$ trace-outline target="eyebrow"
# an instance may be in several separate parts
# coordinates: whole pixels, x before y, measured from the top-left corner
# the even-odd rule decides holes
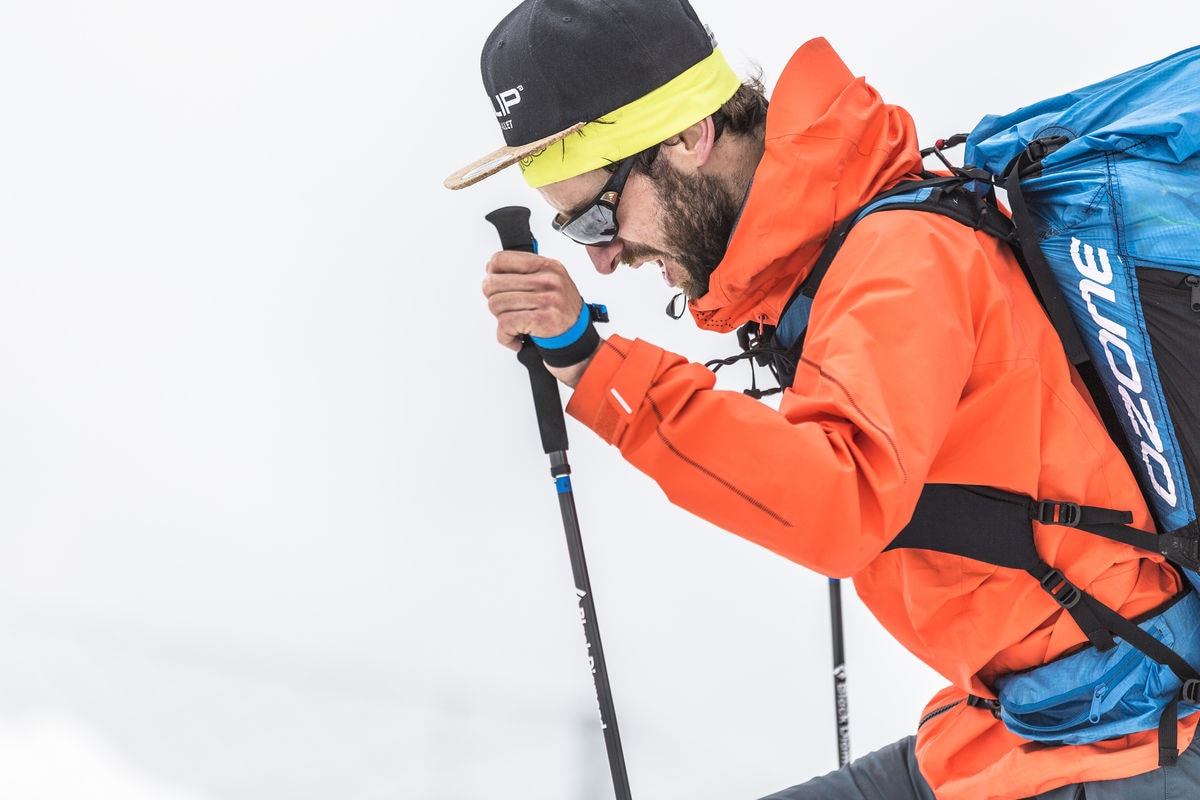
[[[570,208],[557,214],[557,218],[564,222],[581,213],[592,206],[595,200],[595,194],[592,198],[576,206]]]

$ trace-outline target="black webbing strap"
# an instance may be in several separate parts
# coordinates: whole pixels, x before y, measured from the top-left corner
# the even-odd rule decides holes
[[[1012,236],[1012,223],[963,186],[967,179],[961,176],[937,176],[927,172],[923,179],[904,181],[877,195],[842,221],[833,229],[811,271],[796,291],[812,298],[850,231],[866,214],[886,210],[918,210],[934,212],[951,218],[971,228],[984,231],[1007,240]],[[881,202],[896,197],[915,193],[928,188],[932,194],[924,200]]]
[[[1200,520],[1192,520],[1186,525],[1180,528],[1160,534],[1159,552],[1175,563],[1196,572],[1200,572]]]
[[[924,488],[910,522],[886,549],[911,548],[932,550],[966,557],[1003,567],[1023,570],[1030,574],[1057,603],[1068,612],[1093,645],[1103,651],[1114,646],[1112,634],[1096,615],[1091,604],[1080,602],[1085,593],[1069,581],[1062,572],[1042,560],[1034,544],[1031,522],[1043,508],[1025,496],[988,487],[947,484],[928,484]]]
[[[1016,253],[1062,341],[1069,359],[1076,365],[1084,363],[1089,357],[1069,309],[1036,238],[1034,222],[1026,205],[1021,184],[1022,177],[1039,174],[1041,160],[1065,141],[1065,137],[1048,137],[1030,142],[1022,153],[1009,164],[1004,175],[1004,185],[1015,224],[1019,243]]]
[[[888,210],[919,210],[946,216],[972,229],[981,231],[1008,242],[1015,248],[1019,243],[1013,224],[996,206],[964,186],[970,178],[963,175],[948,176],[925,172],[920,179],[904,181],[878,194],[835,226],[810,271],[780,312],[780,319],[786,318],[791,307],[801,295],[812,300],[853,227],[868,214]],[[785,351],[779,354],[792,362],[797,361],[805,339],[803,330],[793,342],[775,341]],[[905,199],[903,195],[914,195],[928,189],[930,194],[923,200]],[[785,370],[787,386],[791,383],[791,370]]]
[[[885,549],[918,548],[962,556],[1003,567],[1025,570],[1069,614],[1097,650],[1103,651],[1115,646],[1114,636],[1121,638],[1152,659],[1169,667],[1183,682],[1179,695],[1161,712],[1158,728],[1161,765],[1174,765],[1178,756],[1177,717],[1179,699],[1200,705],[1200,673],[1166,644],[1079,588],[1059,570],[1041,559],[1034,542],[1031,522],[1072,527],[1122,541],[1156,551],[1155,535],[1129,527],[1131,513],[1056,501],[1034,501],[1025,496],[989,487],[946,484],[927,484],[923,491],[910,522]],[[1160,613],[1192,590],[1188,587],[1156,612]]]
[[[1140,627],[1088,595],[1084,595],[1084,602],[1089,603],[1097,617],[1114,633],[1156,661],[1169,667],[1183,683],[1179,693],[1170,701],[1161,714],[1158,727],[1159,761],[1160,766],[1173,766],[1178,760],[1178,736],[1177,725],[1179,700],[1183,698],[1194,704],[1200,697],[1200,673],[1172,649]],[[1180,599],[1190,591],[1190,587],[1173,599],[1164,609]]]

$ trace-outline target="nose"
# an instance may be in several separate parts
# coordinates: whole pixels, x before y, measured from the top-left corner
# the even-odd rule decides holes
[[[586,246],[587,252],[597,272],[605,275],[613,273],[618,267],[623,249],[622,241],[618,238],[606,244]]]

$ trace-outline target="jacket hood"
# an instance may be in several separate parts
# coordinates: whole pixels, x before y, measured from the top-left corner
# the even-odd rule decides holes
[[[717,331],[729,331],[751,320],[775,325],[787,300],[812,267],[835,225],[882,190],[923,168],[914,123],[905,109],[884,103],[875,89],[860,78],[856,79],[825,39],[816,37],[800,47],[785,66],[770,99],[765,132],[765,151],[725,256],[710,277],[709,292],[688,305],[698,326]]]

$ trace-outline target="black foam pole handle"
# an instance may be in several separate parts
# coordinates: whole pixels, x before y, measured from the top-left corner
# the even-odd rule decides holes
[[[536,252],[535,241],[529,225],[530,212],[528,208],[520,206],[507,206],[496,209],[485,215],[485,219],[493,224],[496,228],[500,237],[502,249],[515,250],[527,252]]]
[[[528,371],[542,445],[546,454],[568,450],[568,440],[558,381],[548,371],[536,346],[529,337],[525,336],[518,358]],[[529,225],[530,212],[528,208],[517,206],[505,206],[486,214],[484,218],[497,228],[503,249],[536,253],[536,244]]]

